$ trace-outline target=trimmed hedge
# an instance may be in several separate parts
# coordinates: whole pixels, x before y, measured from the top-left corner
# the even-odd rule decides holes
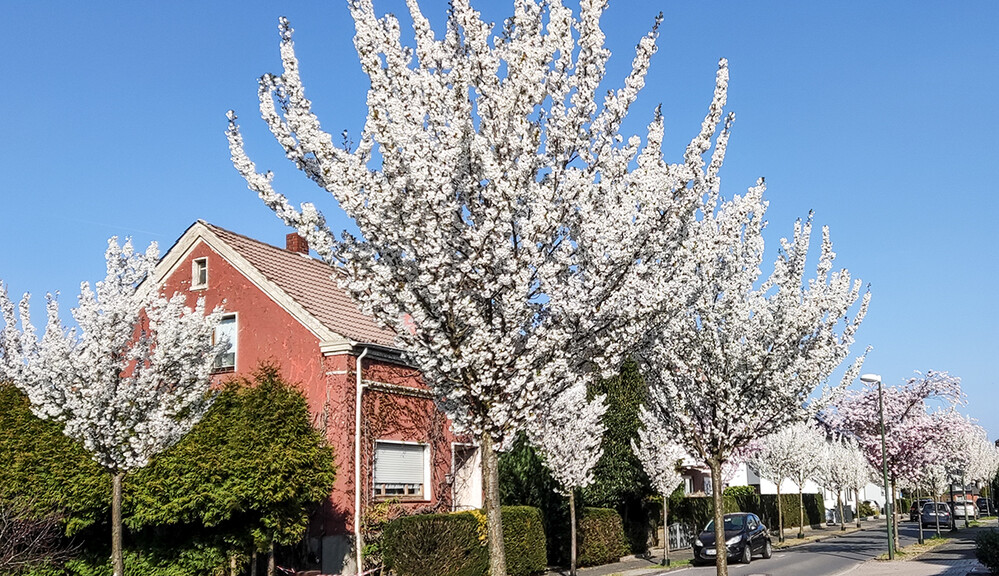
[[[385,567],[400,576],[485,576],[488,572],[489,561],[485,515],[479,511],[448,514],[425,514],[399,518],[386,525],[382,538]],[[546,568],[546,546],[540,511],[533,507],[512,506],[501,508],[508,575],[513,576],[526,576],[543,572]]]
[[[999,574],[999,532],[994,529],[989,529],[991,530],[980,532],[976,538],[976,546],[975,553],[978,560],[993,574]]]
[[[630,551],[629,544],[625,534],[621,517],[616,510],[607,508],[585,508],[582,512],[582,516],[577,534],[579,543],[577,558],[577,566],[592,566],[616,562]]]
[[[761,495],[741,492],[734,494],[723,494],[723,513],[742,512],[750,512],[756,514],[772,530],[777,530],[778,509],[776,495],[770,494]],[[713,518],[713,499],[709,497],[686,497],[671,509],[670,522],[681,522],[693,526],[698,532]],[[819,526],[825,523],[825,509],[822,494],[803,494],[806,525]],[[781,494],[783,522],[784,528],[798,527],[799,518],[799,505],[798,494]]]

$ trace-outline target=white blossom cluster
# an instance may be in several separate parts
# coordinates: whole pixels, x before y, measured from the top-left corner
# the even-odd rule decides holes
[[[40,341],[30,319],[27,293],[19,304],[22,329],[17,329],[18,318],[5,290],[0,285],[0,310],[3,316],[1,376],[11,380],[28,395],[35,416],[62,422],[66,436],[81,442],[99,464],[116,473],[144,466],[153,455],[173,444],[200,419],[212,402],[209,390],[211,366],[225,344],[212,345],[212,333],[220,318],[221,309],[206,315],[202,299],[193,311],[186,306],[184,294],[165,299],[154,290],[138,291],[140,283],[150,276],[158,257],[155,243],[145,253],[135,252],[129,239],[122,247],[111,237],[106,254],[107,276],[93,287],[87,282],[82,283],[78,306],[72,312],[78,328],[68,329],[62,325],[55,296],[47,295],[47,326]]]
[[[445,34],[438,38],[414,0],[408,0],[416,46],[406,46],[396,17],[377,18],[371,0],[351,0],[356,50],[369,81],[367,122],[356,146],[338,146],[322,128],[305,95],[288,21],[280,20],[282,74],[260,78],[260,113],[291,161],[334,199],[359,228],[361,237],[335,235],[313,203],[296,208],[272,186],[272,173],[259,173],[246,152],[232,111],[228,135],[233,164],[270,209],[309,239],[310,246],[341,273],[340,280],[367,312],[396,331],[409,357],[420,369],[441,407],[458,427],[501,443],[526,424],[535,407],[549,404],[570,382],[581,385],[616,370],[623,356],[645,332],[646,321],[685,301],[689,281],[680,246],[691,231],[697,200],[715,187],[728,136],[728,120],[720,130],[728,80],[727,62],[720,61],[713,98],[700,131],[687,148],[682,163],[668,164],[662,155],[663,117],[657,109],[643,139],[618,132],[644,81],[657,40],[658,24],[639,43],[623,88],[600,95],[609,55],[599,23],[604,1],[582,0],[577,16],[559,0],[520,0],[498,35],[465,0],[451,2]],[[808,345],[810,360],[801,369],[811,376],[813,362],[824,368],[837,353]],[[704,160],[717,134],[709,164]]]
[[[852,438],[843,438],[827,443],[822,458],[822,462],[818,474],[825,488],[838,494],[850,490],[859,490],[871,480],[872,471],[860,449]]]
[[[807,480],[817,478],[822,476],[827,464],[828,449],[825,435],[810,422],[799,422],[784,427],[764,438],[760,443],[760,449],[750,460],[750,465],[757,470],[761,477],[767,477],[779,485],[783,479],[793,480],[800,490]]]
[[[531,443],[535,446],[553,477],[566,493],[591,484],[594,478],[593,470],[603,453],[601,445],[605,425],[601,420],[607,409],[604,394],[587,401],[585,387],[577,384],[568,388],[556,397],[550,408],[527,427]]]
[[[707,461],[728,462],[739,447],[814,414],[858,375],[863,355],[848,368],[839,388],[828,387],[828,377],[848,355],[854,336],[867,311],[870,293],[860,294],[861,284],[845,270],[833,271],[834,252],[825,227],[815,277],[806,280],[806,264],[812,221],[797,222],[791,240],[784,239],[771,276],[760,281],[764,245],[762,235],[767,204],[762,198],[764,184],[762,180],[743,196],[721,203],[716,180],[701,205],[701,216],[691,225],[694,230],[685,244],[693,297],[685,312],[655,324],[637,353],[650,388],[650,408],[681,443]],[[860,301],[852,318],[848,314]]]
[[[657,492],[667,498],[676,490],[683,480],[679,465],[687,455],[685,450],[668,433],[659,423],[655,417],[646,407],[642,406],[639,412],[639,419],[642,425],[638,430],[638,440],[631,439],[631,447]]]

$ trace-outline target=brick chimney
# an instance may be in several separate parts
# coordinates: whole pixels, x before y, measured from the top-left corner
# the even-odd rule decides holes
[[[286,250],[307,255],[309,254],[309,246],[307,240],[297,233],[290,233],[286,235]]]

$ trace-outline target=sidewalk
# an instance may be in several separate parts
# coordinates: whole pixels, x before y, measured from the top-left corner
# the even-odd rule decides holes
[[[892,576],[896,575],[913,576],[952,576],[985,575],[990,573],[975,559],[975,537],[980,531],[995,528],[997,524],[996,518],[981,521],[982,526],[958,530],[954,533],[948,533],[951,541],[912,559],[906,560],[886,561],[870,560],[840,575],[841,576]]]

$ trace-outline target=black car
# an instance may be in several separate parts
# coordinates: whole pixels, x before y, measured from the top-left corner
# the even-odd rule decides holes
[[[990,513],[994,515],[996,512],[995,502],[989,499],[985,498],[980,498],[976,501],[976,505],[979,511],[979,516],[986,516]]]
[[[753,555],[760,554],[764,559],[772,557],[772,543],[768,530],[756,515],[751,513],[732,513],[724,515],[724,528],[726,540],[727,554],[730,559],[744,563],[750,563]],[[713,519],[698,536],[693,545],[693,564],[712,563],[716,560],[715,535],[715,527]]]

